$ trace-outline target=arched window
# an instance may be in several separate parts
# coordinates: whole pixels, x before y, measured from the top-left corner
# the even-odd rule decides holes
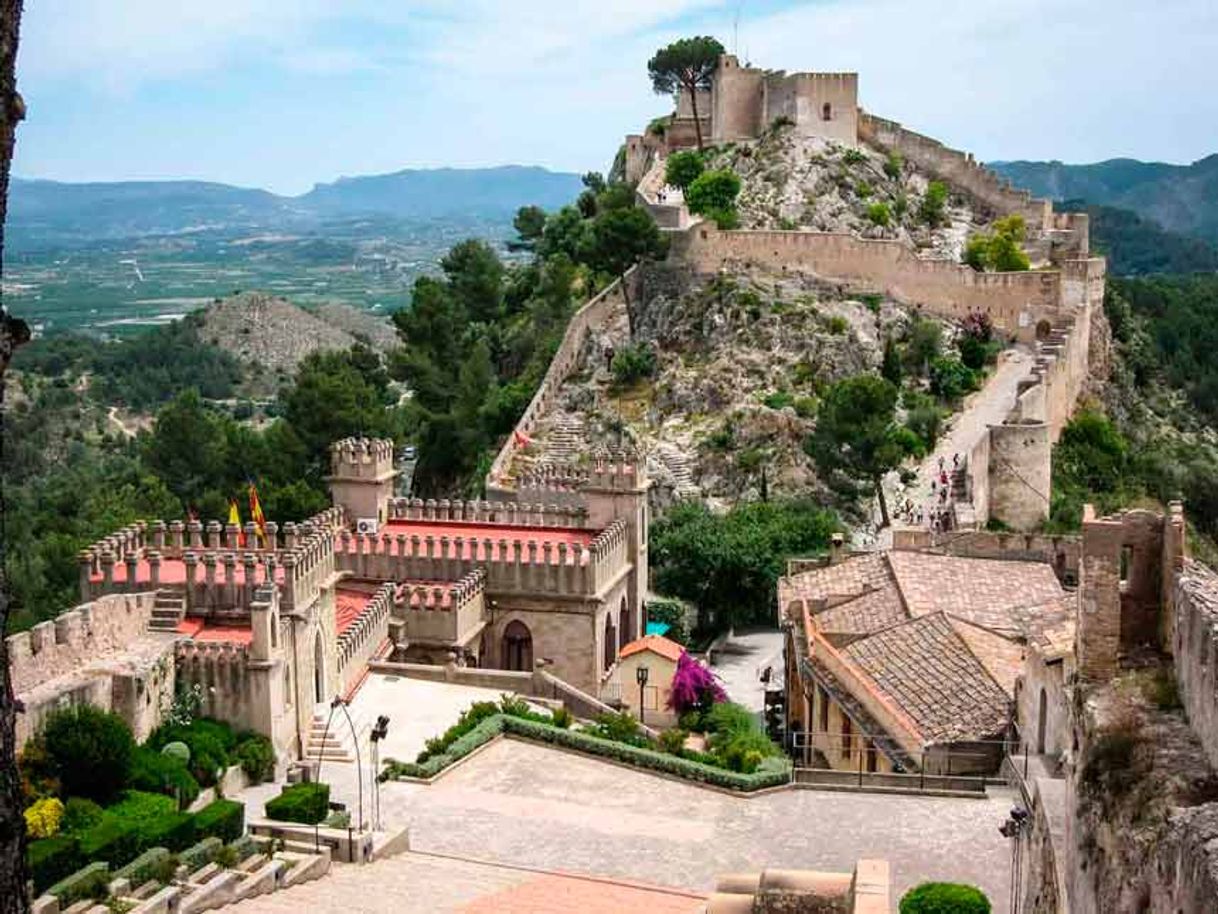
[[[604,668],[607,672],[612,666],[617,656],[617,646],[616,631],[613,622],[613,617],[610,611],[605,618],[604,641]]]
[[[526,625],[518,620],[513,620],[505,628],[502,640],[502,651],[503,667],[508,670],[521,671],[531,671],[533,667],[533,657],[531,633]]]
[[[822,107],[822,120],[827,121],[831,120],[832,116],[832,108],[830,102],[825,102]]]
[[[321,633],[319,632],[315,640],[314,663],[315,702],[320,704],[326,701],[325,666],[325,658]]]
[[[620,621],[619,646],[619,650],[634,639],[635,635],[633,630],[631,614],[624,596],[621,601],[619,617]]]

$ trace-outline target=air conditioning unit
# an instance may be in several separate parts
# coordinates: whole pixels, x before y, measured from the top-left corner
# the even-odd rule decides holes
[[[360,534],[376,534],[378,529],[378,519],[374,517],[372,518],[358,518],[356,524],[356,532]]]

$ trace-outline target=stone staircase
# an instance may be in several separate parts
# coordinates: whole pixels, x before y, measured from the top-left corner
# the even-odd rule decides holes
[[[306,741],[306,759],[310,761],[321,759],[327,762],[354,763],[357,759],[355,738],[359,739],[360,750],[366,754],[372,721],[367,720],[355,709],[347,708],[352,720],[350,724],[341,708],[335,710],[331,719],[329,704],[322,704],[315,708]],[[357,733],[354,738],[352,732],[352,722]],[[325,730],[329,719],[329,731]]]
[[[674,494],[678,497],[699,496],[701,491],[694,477],[695,460],[685,451],[671,444],[660,442],[656,447],[653,453],[663,468],[670,475]]]
[[[154,605],[151,614],[149,625],[149,629],[155,631],[172,632],[176,631],[185,614],[185,596],[180,590],[161,588],[156,593]]]
[[[560,414],[553,417],[545,443],[543,461],[555,463],[566,463],[574,461],[586,448],[586,426],[582,417],[568,414]]]

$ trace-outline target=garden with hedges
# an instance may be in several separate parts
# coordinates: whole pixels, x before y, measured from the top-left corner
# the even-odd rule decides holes
[[[194,813],[187,811],[205,787],[217,787],[227,766],[239,764],[253,783],[273,777],[275,756],[268,740],[255,733],[238,734],[222,722],[175,713],[140,746],[119,716],[85,705],[55,711],[22,750],[19,763],[28,839],[27,860],[36,893],[48,892],[61,896],[91,897],[98,887],[136,863],[167,859],[205,844],[209,847],[235,841],[244,834],[244,805],[221,797]]]
[[[755,715],[746,709],[726,701],[721,689],[716,688],[693,693],[693,700],[682,714],[682,724],[704,735],[706,751],[688,748],[690,731],[679,727],[661,733],[658,741],[651,741],[630,714],[604,714],[591,725],[576,726],[571,714],[562,708],[552,713],[537,712],[524,700],[506,695],[498,702],[477,702],[463,712],[458,721],[441,736],[429,740],[414,763],[388,759],[380,779],[413,778],[428,779],[501,734],[591,755],[655,772],[713,786],[746,792],[786,784],[790,779],[791,763],[762,731]],[[711,675],[691,658],[689,662]],[[706,681],[696,673],[698,683]]]

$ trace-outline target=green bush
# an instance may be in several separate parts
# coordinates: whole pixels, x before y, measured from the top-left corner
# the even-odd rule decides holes
[[[654,375],[657,367],[655,353],[647,343],[641,342],[629,345],[616,352],[612,361],[612,372],[615,384],[622,386],[628,386]]]
[[[780,410],[793,405],[795,399],[794,395],[787,391],[777,391],[766,395],[763,399],[764,405],[773,410]]]
[[[687,206],[691,212],[706,215],[719,211],[734,211],[736,198],[741,188],[740,178],[730,169],[705,171],[689,185],[685,195]]]
[[[869,205],[867,211],[867,218],[874,224],[881,227],[887,227],[890,225],[892,218],[891,210],[887,204],[883,202],[876,202]]]
[[[457,740],[474,730],[481,722],[500,713],[498,704],[488,701],[475,702],[460,715],[456,723],[441,735],[426,740],[424,749],[416,757],[415,764],[423,764],[433,756],[445,753]]]
[[[728,231],[738,229],[740,225],[739,213],[734,206],[732,207],[726,207],[714,208],[707,211],[705,215],[713,221],[720,230]]]
[[[329,785],[322,783],[303,783],[286,786],[280,794],[266,802],[266,817],[278,821],[288,821],[309,824],[319,823],[329,814]]]
[[[899,179],[901,175],[904,163],[903,157],[897,152],[894,151],[889,153],[883,166],[886,176],[893,180]]]
[[[601,739],[642,747],[650,746],[651,742],[642,732],[636,719],[628,712],[600,714],[595,720],[595,725],[584,731]]]
[[[871,184],[866,181],[858,181],[855,186],[855,192],[858,197],[865,200],[873,194],[874,190]]]
[[[834,335],[841,335],[847,332],[849,328],[849,323],[846,318],[840,315],[834,315],[829,317],[826,326],[827,331]]]
[[[552,716],[552,721],[553,725],[563,729],[570,728],[574,722],[574,715],[564,706],[553,709]]]
[[[77,839],[73,835],[61,834],[54,837],[28,842],[26,853],[26,860],[36,893],[42,893],[45,889],[77,871],[86,862],[80,853]]]
[[[125,790],[120,800],[105,809],[105,818],[132,822],[137,824],[175,812],[177,807],[172,798],[161,794],[132,790]]]
[[[52,712],[45,724],[42,734],[48,759],[65,795],[80,796],[100,801],[109,800],[127,783],[135,744],[130,730],[120,717],[88,705],[80,705]]]
[[[188,725],[166,724],[154,730],[145,744],[148,748],[158,750],[175,741],[184,743],[190,750],[189,772],[199,784],[205,787],[213,786],[217,782],[217,777],[230,763],[229,753],[237,746],[237,736],[232,727],[222,722],[205,718],[197,718]]]
[[[88,865],[48,888],[47,893],[59,899],[61,908],[65,908],[81,900],[91,898],[100,899],[106,897],[108,884],[110,880],[109,867],[105,862],[96,862]]]
[[[463,757],[490,740],[503,731],[503,721],[509,716],[496,712],[492,716],[480,719],[476,725],[448,744],[443,750],[428,754],[424,760],[411,763],[387,759],[385,770],[380,776],[382,780],[399,777],[424,778],[431,778],[450,764]],[[483,705],[492,703],[476,703]]]
[[[154,819],[142,825],[139,830],[142,847],[164,847],[174,851],[180,851],[192,845],[197,839],[197,817],[187,812],[174,812]]]
[[[849,148],[844,151],[842,158],[843,163],[850,165],[863,164],[866,160],[866,156],[861,150],[854,148]]]
[[[233,853],[236,858],[238,863],[258,853],[263,842],[251,835],[243,835],[230,843],[228,847]]]
[[[79,834],[99,823],[104,816],[104,810],[96,803],[85,798],[71,797],[65,804],[64,814],[60,824],[60,833]]]
[[[143,746],[137,748],[133,757],[128,786],[136,790],[160,793],[177,798],[180,808],[188,807],[198,797],[200,786],[182,761],[174,756]]]
[[[663,751],[671,754],[680,755],[684,749],[684,744],[687,737],[687,732],[678,728],[671,728],[660,732],[659,741],[660,746]]]
[[[116,871],[113,875],[113,879],[127,879],[133,888],[137,887],[151,879],[162,870],[171,855],[166,847],[157,846],[147,850],[134,860]]]
[[[236,745],[232,753],[232,758],[241,765],[242,769],[251,782],[256,784],[273,779],[275,770],[275,755],[273,746],[268,738],[259,734],[246,734]]]
[[[194,827],[197,835],[207,837],[217,837],[224,841],[232,841],[240,837],[244,832],[244,804],[234,800],[219,799],[202,808],[194,817]],[[275,818],[269,811],[270,803],[281,799],[288,790],[303,787],[312,788],[311,792],[322,796],[321,802],[324,809],[328,808],[329,786],[324,784],[315,785],[293,785],[268,803],[268,817]]]
[[[193,872],[213,861],[223,844],[219,838],[209,837],[200,841],[180,854],[179,859],[180,863],[186,867],[187,872]]]
[[[941,356],[931,360],[929,378],[931,392],[945,401],[952,402],[958,400],[966,394],[978,389],[980,380],[978,373],[957,359]]]
[[[137,856],[141,851],[139,826],[136,822],[107,815],[100,823],[83,833],[79,838],[79,848],[83,859],[90,861],[104,861],[115,866],[122,866]]]
[[[947,185],[939,181],[931,181],[919,207],[919,216],[922,221],[932,228],[938,228],[946,222],[946,207],[948,196],[948,190]]]
[[[910,889],[901,899],[899,907],[900,914],[991,914],[991,905],[985,894],[975,887],[963,884],[936,882],[927,882]]]

